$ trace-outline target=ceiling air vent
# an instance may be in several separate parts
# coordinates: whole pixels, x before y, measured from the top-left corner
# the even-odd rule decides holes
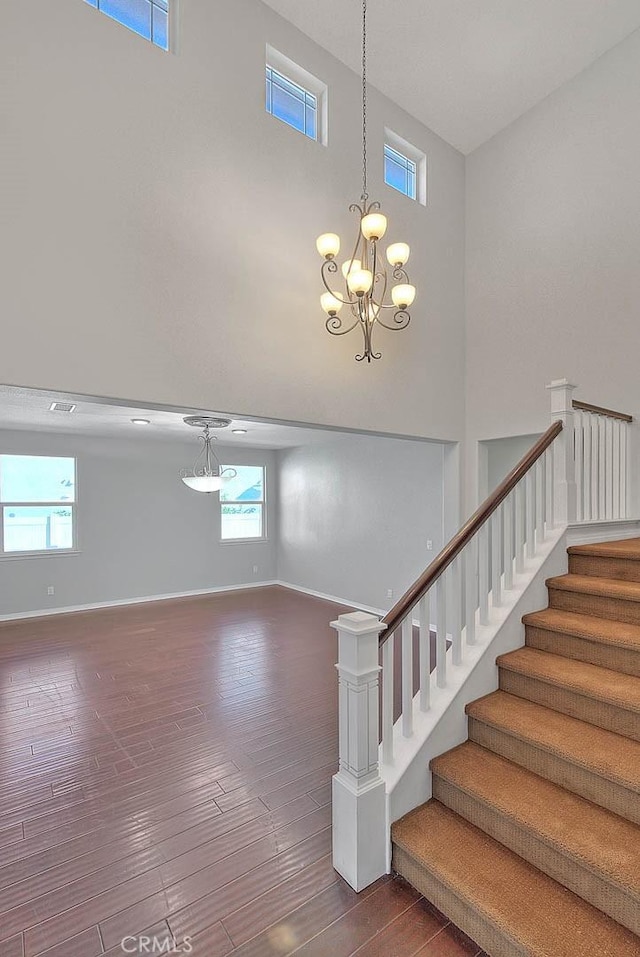
[[[69,413],[73,412],[76,408],[76,404],[72,403],[55,401],[50,404],[50,411],[62,412]]]

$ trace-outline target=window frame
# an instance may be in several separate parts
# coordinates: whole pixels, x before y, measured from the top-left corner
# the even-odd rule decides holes
[[[78,460],[76,455],[3,451],[0,454],[0,469],[2,456],[49,459],[54,458],[72,459],[74,466],[74,502],[67,503],[56,501],[5,501],[0,495],[0,561],[11,561],[34,558],[64,556],[80,553],[78,531]],[[61,507],[70,507],[72,514],[72,546],[68,548],[48,549],[35,549],[19,551],[5,551],[4,542],[4,509],[13,507],[18,508],[22,507],[33,508],[41,507],[46,508]]]
[[[271,69],[305,93],[314,97],[316,101],[316,134],[315,139],[267,109],[266,96],[265,91],[264,110],[265,116],[269,116],[290,129],[302,135],[304,139],[324,146],[328,145],[328,89],[327,85],[305,69],[268,44],[266,48],[264,77],[266,81],[267,70]]]
[[[153,40],[154,26],[154,14],[152,8],[151,12],[151,36],[147,37],[123,21],[102,9],[100,5],[103,0],[83,0],[87,5],[142,39],[164,53],[175,52],[175,40],[177,21],[177,5],[180,0],[164,0],[167,4],[166,12],[162,5],[162,0],[149,0],[151,7],[159,9],[167,13],[167,46],[165,47]]]
[[[224,500],[218,494],[219,510],[219,543],[224,545],[265,543],[268,539],[267,516],[267,468],[265,464],[259,463],[246,462],[231,464],[221,464],[221,471],[228,468],[234,469],[246,467],[262,469],[262,497],[260,501],[249,502],[237,500]],[[262,505],[262,533],[261,537],[223,538],[222,533],[222,507],[229,504],[238,504],[242,505],[251,504]]]
[[[382,179],[387,188],[413,202],[426,206],[428,198],[427,193],[427,161],[426,154],[385,126],[382,159]],[[387,148],[398,154],[402,158],[415,165],[415,196],[410,195],[387,182],[385,176],[385,152]]]

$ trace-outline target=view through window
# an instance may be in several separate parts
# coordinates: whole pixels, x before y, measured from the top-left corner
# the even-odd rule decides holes
[[[238,472],[235,477],[225,481],[220,493],[221,511],[221,537],[223,541],[265,538],[265,522],[264,518],[265,498],[265,470],[263,466],[243,465],[222,465],[223,469],[230,468]]]
[[[169,0],[84,0],[89,4],[164,50],[169,50]]]
[[[56,457],[0,454],[0,499],[1,553],[8,554],[70,550],[74,548],[75,538],[76,460],[71,457]]]
[[[283,75],[267,64],[266,69],[266,111],[314,140],[318,139],[317,126],[318,103],[315,95]]]

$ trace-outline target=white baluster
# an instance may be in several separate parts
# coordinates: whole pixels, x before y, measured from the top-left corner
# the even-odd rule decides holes
[[[583,521],[590,521],[592,518],[592,488],[591,490],[593,465],[592,458],[593,454],[592,449],[592,437],[591,418],[588,413],[584,413],[583,420],[583,438],[584,446],[582,483]]]
[[[339,769],[332,782],[333,848],[333,866],[357,892],[383,875],[387,869],[387,841],[385,784],[379,773],[378,757],[379,715],[379,692],[378,637],[384,626],[376,617],[362,612],[353,612],[339,617],[332,625],[338,632],[339,726]]]
[[[526,556],[530,558],[535,555],[535,488],[533,478],[533,471],[530,469],[527,473],[524,480],[525,486],[526,518],[525,546],[526,552]]]
[[[525,485],[524,480],[521,480],[515,490],[515,551],[516,573],[521,574],[524,570],[524,546],[525,536],[526,506]]]
[[[592,414],[589,416],[590,422],[592,456],[591,479],[591,519],[595,521],[600,517],[600,453],[599,430],[599,416]]]
[[[609,520],[613,519],[613,420],[609,417],[605,417],[605,435],[606,449],[605,447],[606,475],[605,518]]]
[[[476,638],[476,610],[478,606],[478,539],[476,535],[469,543],[464,553],[466,562],[465,588],[466,594],[465,612],[466,644],[471,645],[475,644]]]
[[[430,608],[429,592],[420,599],[419,606],[419,621],[420,635],[419,646],[420,650],[419,657],[420,679],[420,711],[426,711],[430,708],[431,666]]]
[[[410,737],[413,733],[413,630],[412,615],[411,611],[402,624],[402,733],[404,737]]]
[[[546,517],[547,529],[550,530],[555,524],[554,481],[554,443],[545,451],[546,474],[546,492],[547,496],[546,507]]]
[[[537,460],[534,467],[535,471],[534,481],[535,483],[535,536],[537,545],[544,541],[545,536],[544,519],[544,504],[545,500],[544,493],[544,479],[543,462],[541,458]]]
[[[447,589],[446,584],[447,572],[445,571],[439,577],[436,584],[437,617],[436,640],[436,682],[438,687],[442,688],[446,687],[446,617]]]
[[[491,515],[491,547],[492,557],[491,561],[492,607],[499,607],[502,602],[501,575],[501,562],[502,528],[501,522],[502,512],[501,506]]]
[[[512,589],[513,585],[513,521],[514,499],[513,492],[506,499],[504,503],[503,514],[503,545],[504,567],[504,587],[507,591]]]
[[[607,477],[606,444],[606,420],[604,416],[598,416],[598,435],[599,457],[599,490],[598,519],[602,520],[606,518],[607,511],[606,506]]]
[[[625,422],[622,429],[620,448],[620,490],[621,518],[628,518],[627,492],[627,463],[629,431],[629,424]]]
[[[613,502],[612,506],[613,512],[613,518],[617,519],[621,518],[620,488],[620,455],[621,427],[623,423],[618,418],[612,421],[612,444],[613,448],[612,453],[612,460]]]
[[[451,623],[452,645],[452,663],[459,666],[462,662],[462,646],[461,613],[462,599],[461,578],[460,555],[453,562],[451,566]]]
[[[488,624],[489,618],[488,606],[489,584],[489,563],[490,561],[487,522],[481,528],[478,535],[478,559],[479,581],[479,622],[482,626]]]
[[[394,659],[395,633],[390,633],[382,647],[382,740],[383,762],[387,764],[392,764],[394,759],[393,736],[394,692]]]
[[[575,458],[576,500],[576,514],[578,522],[582,522],[584,513],[583,500],[584,484],[583,480],[584,466],[584,449],[583,436],[584,432],[583,428],[582,413],[579,411],[574,411],[574,436]]]

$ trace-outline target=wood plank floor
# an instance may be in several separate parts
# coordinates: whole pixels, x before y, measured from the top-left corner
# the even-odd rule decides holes
[[[357,896],[331,868],[330,782],[337,760],[336,636],[328,626],[340,607],[275,586],[192,599],[162,602],[0,624],[0,956],[5,957],[112,957],[144,952],[139,936],[155,938],[155,952],[190,952],[196,957],[282,957],[293,953],[306,957],[468,957],[480,951],[407,884],[387,877]]]

